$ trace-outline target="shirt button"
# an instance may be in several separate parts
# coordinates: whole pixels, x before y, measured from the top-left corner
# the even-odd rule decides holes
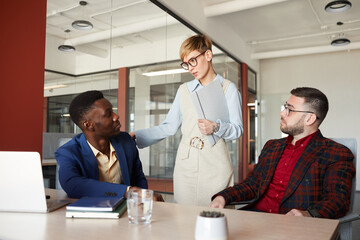
[[[270,214],[272,211],[272,209],[269,209]]]
[[[287,163],[285,163],[285,166],[287,166]]]
[[[283,181],[281,179],[280,181],[281,185]]]
[[[276,198],[280,197],[278,196],[280,195],[276,194]]]

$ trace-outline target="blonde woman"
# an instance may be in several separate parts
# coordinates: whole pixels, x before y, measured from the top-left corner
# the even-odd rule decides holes
[[[139,148],[143,148],[151,145],[167,137],[175,134],[181,126],[182,138],[178,148],[173,178],[174,182],[174,195],[175,201],[181,204],[201,205],[205,206],[209,205],[212,195],[225,188],[233,185],[234,181],[233,169],[228,148],[224,140],[233,140],[239,138],[243,131],[241,107],[241,96],[235,85],[221,76],[215,73],[212,64],[213,53],[212,52],[212,41],[206,35],[195,35],[185,40],[180,47],[180,57],[182,61],[181,66],[194,76],[195,79],[181,85],[178,90],[171,108],[164,122],[157,126],[147,129],[138,130],[130,134],[136,141]],[[190,94],[203,88],[215,80],[218,80],[222,86],[229,111],[229,117],[230,121],[224,122],[219,119],[214,122],[204,119],[198,119],[195,109],[190,97]],[[221,138],[215,145],[211,146],[207,141],[206,135],[213,134]]]

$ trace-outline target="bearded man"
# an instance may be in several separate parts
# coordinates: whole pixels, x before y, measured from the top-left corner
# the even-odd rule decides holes
[[[302,87],[291,90],[291,95],[280,114],[281,118],[280,130],[288,135],[288,137],[267,142],[261,152],[258,163],[254,169],[244,181],[231,187],[227,188],[213,196],[209,207],[222,208],[231,202],[254,200],[252,204],[247,205],[244,209],[263,212],[284,214],[292,216],[297,216],[331,218],[339,218],[345,215],[349,209],[352,181],[355,174],[353,163],[354,156],[348,148],[325,137],[320,132],[319,127],[328,112],[329,106],[327,98],[322,92],[314,88]]]

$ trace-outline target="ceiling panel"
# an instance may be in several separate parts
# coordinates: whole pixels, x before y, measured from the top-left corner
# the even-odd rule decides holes
[[[239,37],[245,41],[254,53],[324,46],[329,46],[332,40],[339,37],[347,37],[354,43],[360,43],[360,0],[351,0],[353,6],[348,10],[341,13],[329,13],[324,11],[324,7],[331,0],[278,0],[274,3],[239,11],[235,7],[225,14],[221,10],[228,4],[234,4],[241,1],[246,3],[246,0],[200,0],[205,12],[209,7],[216,6],[220,13],[208,17],[222,22],[228,25]],[[62,42],[71,43],[75,45],[80,45],[78,54],[93,54],[90,49],[99,49],[104,52],[108,51],[111,43],[111,48],[122,48],[137,44],[153,42],[174,36],[178,36],[183,33],[184,26],[168,15],[148,0],[88,0],[88,5],[82,7],[77,0],[48,0],[47,21],[47,33]],[[80,18],[91,21],[95,27],[90,30],[77,30],[71,27],[71,22]],[[65,33],[66,28],[72,31],[69,33]],[[260,0],[253,0],[247,2],[255,2]],[[109,56],[105,53],[99,55]],[[110,36],[113,37],[110,44]]]
[[[247,42],[254,52],[273,51],[285,49],[300,48],[315,46],[329,46],[331,41],[340,35],[347,37],[353,42],[359,41],[360,31],[360,0],[351,0],[352,6],[349,10],[337,13],[329,13],[324,10],[326,5],[331,0],[288,0],[285,1],[239,11],[234,11],[224,14],[213,16],[211,18],[218,19],[228,24],[243,40]],[[215,5],[220,9],[228,3],[238,2],[237,0],[233,1],[215,0],[203,0],[203,5],[207,7]],[[338,25],[337,22],[342,22],[342,25]]]

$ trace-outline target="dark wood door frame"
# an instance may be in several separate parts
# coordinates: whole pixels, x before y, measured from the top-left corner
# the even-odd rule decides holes
[[[242,109],[243,129],[243,133],[241,139],[241,141],[239,141],[239,152],[238,150],[239,156],[238,155],[239,162],[239,169],[238,182],[240,182],[246,178],[248,174],[249,170],[248,161],[249,157],[248,150],[248,132],[249,128],[248,123],[248,106],[247,108],[248,100],[248,66],[246,63],[242,63],[240,64],[239,65],[239,72],[240,78],[238,82],[238,87],[240,91],[241,89],[242,103]]]

